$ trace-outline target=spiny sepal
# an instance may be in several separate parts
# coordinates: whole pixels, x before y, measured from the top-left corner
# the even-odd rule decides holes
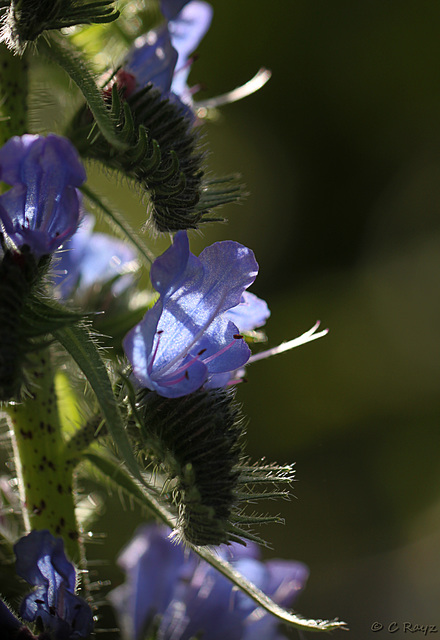
[[[115,0],[38,0],[11,0],[3,3],[1,7],[5,9],[0,30],[0,42],[4,42],[8,48],[21,55],[25,49],[27,42],[33,41],[46,30],[55,30],[80,24],[105,23],[111,22],[119,16],[119,11],[114,8]]]
[[[37,338],[53,332],[60,328],[77,323],[83,320],[85,315],[82,313],[71,311],[49,299],[45,299],[37,295],[31,294],[26,303],[23,315],[23,336],[29,338]]]
[[[0,401],[19,400],[28,380],[27,372],[28,356],[47,345],[50,339],[49,334],[62,327],[74,324],[80,320],[82,315],[67,310],[46,298],[44,292],[44,281],[50,261],[49,256],[44,256],[37,261],[27,245],[8,249],[4,241],[3,253],[0,259],[0,352]]]
[[[241,542],[246,538],[264,544],[263,540],[252,532],[250,528],[263,523],[280,521],[279,516],[266,516],[253,513],[248,515],[245,510],[248,503],[254,503],[258,500],[279,497],[287,498],[293,477],[292,467],[266,464],[249,465],[243,453],[244,424],[239,407],[234,400],[234,394],[232,390],[216,389],[207,391],[203,390],[175,399],[164,398],[155,393],[144,390],[139,393],[135,410],[135,419],[139,429],[140,446],[145,455],[165,477],[163,492],[176,507],[178,514],[177,530],[179,539],[196,546],[217,545],[234,541]]]
[[[99,480],[118,490],[121,495],[125,495],[139,505],[145,508],[152,515],[172,529],[175,529],[176,519],[171,510],[163,505],[156,489],[149,486],[144,480],[137,482],[128,473],[121,461],[107,454],[85,452],[84,457],[90,464],[81,468]],[[328,620],[306,618],[298,614],[284,609],[278,605],[240,573],[235,568],[219,555],[217,550],[208,547],[192,546],[192,550],[202,559],[207,562],[227,578],[238,589],[248,596],[266,611],[278,618],[282,622],[300,630],[309,631],[330,631],[338,629],[347,630],[347,624],[338,619]]]
[[[124,88],[120,89],[116,81],[111,88],[104,91],[112,121],[119,123],[116,129],[120,138],[126,145],[126,150],[122,152],[116,148],[103,137],[89,110],[85,107],[78,112],[67,133],[82,155],[95,159],[135,180],[149,197],[147,211],[157,231],[176,231],[180,229],[196,228],[200,223],[220,219],[209,217],[211,208],[239,200],[242,194],[241,186],[232,177],[216,180],[206,178],[204,174],[204,154],[201,150],[199,128],[194,127],[192,116],[183,110],[183,106],[165,97],[150,84],[143,89],[128,95]]]
[[[26,244],[20,248],[7,248],[3,241],[3,252],[0,263],[0,401],[7,401],[19,398],[26,379],[24,368],[27,354],[33,347],[32,342],[27,334],[28,330],[26,319],[26,305],[32,291],[37,285],[41,272],[37,261]]]

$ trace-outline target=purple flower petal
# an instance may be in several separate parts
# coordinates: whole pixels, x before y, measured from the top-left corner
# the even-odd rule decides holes
[[[162,12],[169,22],[155,30],[151,30],[137,39],[128,54],[124,67],[124,71],[134,76],[138,89],[146,87],[150,82],[167,98],[179,107],[185,115],[194,121],[195,117],[191,109],[192,101],[192,95],[186,83],[190,68],[189,56],[196,48],[210,26],[212,15],[212,9],[210,5],[200,0],[185,1],[179,0],[162,0]]]
[[[11,138],[0,150],[0,178],[13,187],[0,196],[0,219],[7,234],[17,246],[28,244],[37,257],[51,253],[70,237],[76,230],[79,221],[80,195],[76,188],[85,181],[86,175],[76,150],[68,140],[50,133],[47,137],[28,135]]]
[[[283,636],[278,633],[278,619],[256,607],[254,601],[234,587],[227,579],[205,562],[198,560],[192,552],[184,552],[183,545],[176,545],[168,538],[169,530],[162,527],[149,526],[139,529],[133,541],[122,554],[120,562],[127,574],[126,582],[110,594],[110,598],[116,609],[121,626],[130,640],[141,640],[148,630],[145,626],[147,622],[151,623],[155,613],[161,613],[161,618],[158,630],[158,639],[189,640],[201,632],[210,640],[282,640]],[[221,545],[217,552],[234,565],[237,570],[253,582],[276,602],[282,606],[291,606],[295,597],[304,586],[308,573],[307,568],[300,563],[281,560],[271,560],[265,563],[258,560],[259,550],[253,543],[246,547],[234,544],[229,546]]]
[[[46,530],[32,532],[18,541],[14,546],[16,557],[16,570],[18,575],[37,588],[24,599],[19,610],[23,619],[33,622],[39,620],[44,628],[51,629],[56,640],[73,640],[77,638],[87,637],[93,631],[93,618],[89,605],[82,599],[74,594],[76,579],[75,569],[65,556],[62,538],[54,538],[50,532]]]
[[[63,581],[66,585],[67,589],[73,592],[75,587],[75,569],[65,556],[62,538],[54,538],[48,530],[41,531],[34,531],[19,540],[14,546],[14,550],[17,557],[16,564],[17,574],[33,586],[41,585],[45,586],[50,585],[51,589],[57,589]]]
[[[238,327],[240,331],[252,331],[257,328],[263,326],[270,315],[270,311],[265,301],[259,298],[251,292],[245,291],[243,294],[241,303],[227,312],[227,317]]]
[[[186,233],[182,231],[176,234],[173,245],[155,261],[151,269],[151,278],[153,285],[160,294],[160,298],[139,324],[124,339],[124,349],[132,365],[135,377],[146,387],[166,397],[180,397],[201,387],[211,374],[222,373],[238,369],[249,359],[250,351],[244,340],[240,339],[237,328],[226,316],[225,312],[239,304],[244,291],[254,280],[258,271],[258,266],[251,250],[235,242],[218,242],[205,249],[198,258],[189,252],[189,243]]]
[[[191,101],[191,97],[187,87],[187,80],[190,70],[189,57],[196,49],[209,28],[212,20],[213,10],[209,4],[200,0],[193,0],[187,4],[173,20],[169,22],[168,27],[171,37],[171,41],[178,54],[171,90],[183,99],[187,103]]]
[[[191,575],[194,565],[194,557],[189,562],[185,557],[185,552],[181,546],[172,544],[168,537],[171,532],[168,528],[148,525],[139,528],[131,542],[123,551],[118,560],[118,564],[123,568],[127,576],[126,582],[111,592],[109,596],[112,603],[120,615],[122,626],[128,637],[136,640],[144,637],[143,632],[147,621],[153,613],[163,614],[172,599],[176,583],[189,570]]]
[[[127,61],[123,69],[135,77],[137,85],[141,88],[147,86],[150,82],[165,95],[170,91],[173,75],[178,56],[177,52],[173,46],[167,26],[166,25],[156,30],[152,30],[137,39],[127,55]]]
[[[242,563],[237,563],[237,569],[242,572],[278,604],[283,607],[290,607],[305,586],[309,573],[308,567],[300,562],[274,559],[265,563],[265,575],[261,575],[260,582],[256,581],[256,576],[246,570]],[[253,607],[253,611],[250,611],[246,633],[245,633],[242,640],[252,640],[257,637],[261,640],[269,640],[284,639],[284,636],[277,634],[278,621],[272,615],[257,608]]]
[[[103,233],[93,233],[94,220],[93,216],[88,215],[83,218],[77,231],[56,255],[59,259],[55,265],[54,282],[61,297],[66,298],[75,287],[80,295],[96,283],[104,283],[123,273],[125,267],[136,259],[135,251],[118,239]],[[123,276],[113,285],[112,290],[116,295],[125,289],[132,281],[131,276]]]

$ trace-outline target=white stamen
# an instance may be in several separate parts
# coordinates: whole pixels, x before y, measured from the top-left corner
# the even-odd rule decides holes
[[[318,333],[314,333],[320,325],[320,321],[317,321],[313,327],[303,334],[298,337],[283,343],[271,349],[252,355],[249,359],[247,364],[284,352],[307,343],[322,337],[328,333],[328,329],[323,330]]]
[[[196,109],[207,109],[214,108],[240,100],[252,94],[261,88],[267,83],[271,76],[271,71],[265,68],[260,68],[256,75],[242,86],[238,87],[231,91],[216,97],[203,101],[198,102],[194,105]]]

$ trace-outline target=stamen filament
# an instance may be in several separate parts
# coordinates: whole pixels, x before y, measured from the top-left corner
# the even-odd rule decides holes
[[[318,333],[314,333],[321,323],[318,320],[313,327],[300,336],[289,341],[283,343],[271,349],[253,355],[248,359],[248,364],[286,351],[302,345],[324,336],[328,333],[328,328]]]
[[[233,90],[219,96],[204,101],[196,102],[196,108],[200,110],[214,108],[240,100],[252,94],[264,86],[270,78],[272,74],[268,69],[260,68],[256,75],[242,86],[238,87]]]
[[[184,365],[183,365],[170,374],[173,375],[180,374],[182,371],[186,373],[188,368],[196,361],[200,358],[200,356],[207,350],[205,349],[200,352]],[[173,384],[178,382],[182,380],[184,378],[182,377],[178,379],[180,380],[176,380],[168,384]],[[151,377],[154,379],[154,376]]]
[[[226,351],[230,349],[235,343],[236,338],[237,339],[242,339],[242,336],[237,334],[237,336],[234,336],[234,340],[214,354],[207,358],[202,361],[206,364],[210,362]]]
[[[156,332],[157,340],[153,355],[148,366],[147,370],[149,375],[150,375],[152,370],[155,358],[156,357],[160,341],[160,337],[164,330],[160,330]]]

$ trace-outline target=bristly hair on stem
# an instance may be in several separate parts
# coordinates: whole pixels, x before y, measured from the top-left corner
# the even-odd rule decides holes
[[[28,42],[36,40],[44,31],[56,30],[81,24],[106,23],[111,22],[118,18],[119,12],[114,6],[115,0],[37,0],[11,0],[0,3],[0,9],[4,12],[1,20],[0,35],[0,42],[4,42],[6,46],[20,56],[24,51]]]
[[[104,92],[110,118],[116,123],[116,132],[126,145],[126,150],[117,149],[102,134],[88,107],[84,106],[75,116],[66,133],[84,157],[93,158],[135,180],[148,197],[147,211],[155,229],[159,232],[195,228],[202,222],[223,220],[209,215],[212,209],[221,205],[237,201],[245,194],[235,175],[214,179],[206,178],[204,166],[205,154],[201,147],[201,130],[188,115],[183,112],[181,107],[162,95],[152,84],[126,97],[115,83],[111,89]]]
[[[152,463],[166,478],[163,487],[163,495],[178,509],[177,536],[181,541],[197,546],[215,546],[223,543],[238,542],[244,544],[245,538],[265,545],[265,541],[251,530],[256,525],[271,522],[283,522],[279,516],[247,514],[246,507],[260,500],[279,498],[288,499],[294,475],[293,465],[282,465],[260,463],[250,464],[243,451],[244,421],[232,390],[216,389],[198,391],[176,399],[169,399],[147,390],[138,391],[136,404],[132,404],[132,418],[138,428],[138,446],[145,456],[146,463]]]

